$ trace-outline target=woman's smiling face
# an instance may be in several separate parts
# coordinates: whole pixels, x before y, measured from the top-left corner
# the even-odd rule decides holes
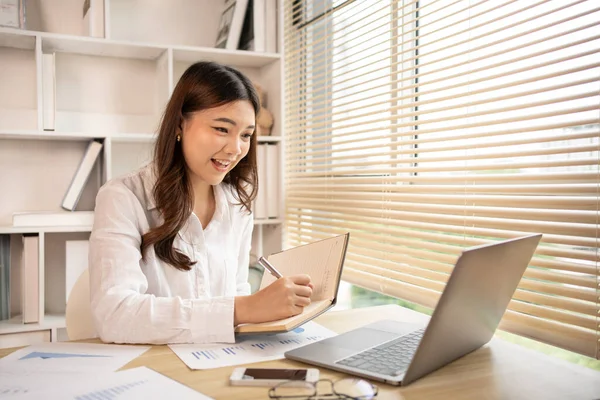
[[[194,113],[190,118],[184,119],[182,127],[182,137],[181,142],[184,158],[189,172],[194,180],[199,180],[211,185],[216,185],[222,182],[227,173],[235,167],[239,161],[247,155],[250,148],[251,138],[255,129],[255,114],[253,106],[249,101],[241,100]]]

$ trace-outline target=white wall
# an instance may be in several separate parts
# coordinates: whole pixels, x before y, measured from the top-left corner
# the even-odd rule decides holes
[[[141,41],[164,44],[173,44],[214,47],[221,11],[216,5],[225,2],[221,0],[112,0],[109,7],[110,29],[111,39]]]
[[[83,28],[82,17],[84,0],[26,0],[26,26],[28,30],[40,31],[76,35],[83,35]]]

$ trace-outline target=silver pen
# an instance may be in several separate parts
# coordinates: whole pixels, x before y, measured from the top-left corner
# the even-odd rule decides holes
[[[274,266],[270,264],[268,260],[261,256],[258,260],[258,263],[271,273],[274,277],[278,278],[282,278],[283,276]]]

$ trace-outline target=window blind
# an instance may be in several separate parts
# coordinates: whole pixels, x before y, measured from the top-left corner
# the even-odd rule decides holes
[[[286,244],[298,245],[350,231],[351,237],[343,279],[357,285],[434,308],[460,251],[464,248],[536,232],[544,236],[502,320],[502,329],[599,359],[599,350],[600,88],[600,4],[596,1],[368,0],[284,0],[285,75],[286,79],[285,162]]]

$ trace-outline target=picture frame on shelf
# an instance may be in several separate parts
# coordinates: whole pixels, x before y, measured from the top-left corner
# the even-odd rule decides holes
[[[0,0],[0,27],[8,27],[20,29],[26,29],[26,0]]]
[[[223,10],[221,14],[215,47],[230,50],[236,50],[240,40],[244,18],[248,4],[248,0],[224,0],[223,5]]]

